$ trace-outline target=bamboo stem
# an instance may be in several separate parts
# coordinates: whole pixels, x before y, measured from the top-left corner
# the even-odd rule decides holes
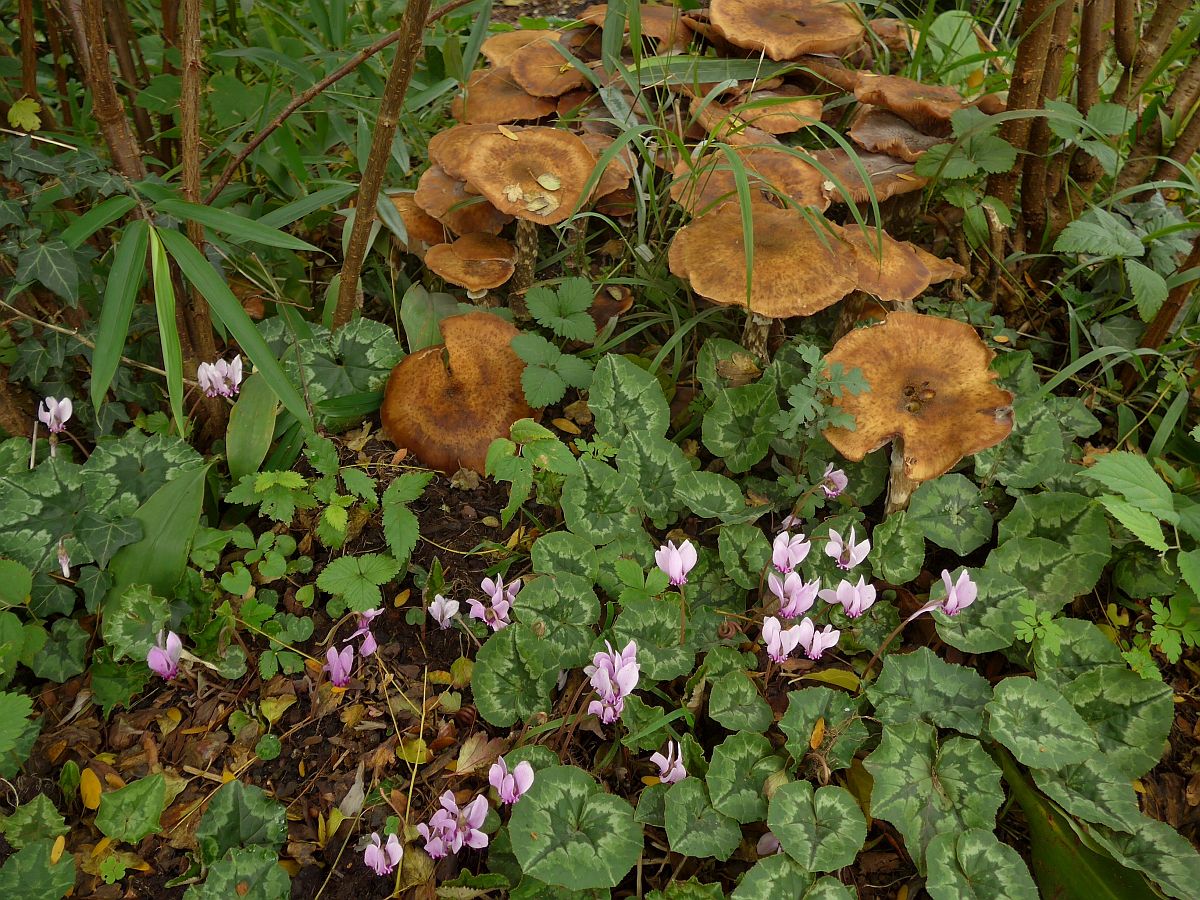
[[[1039,247],[1047,219],[1046,194],[1051,132],[1046,118],[1038,117],[1031,125],[1027,153],[1022,164],[1021,207],[1022,229],[1027,239],[1027,246],[1035,248]],[[1074,17],[1074,6],[1066,0],[1060,0],[1053,22],[1047,55],[1036,107],[1042,109],[1047,101],[1058,97],[1062,78],[1063,65]]]
[[[336,331],[349,321],[353,313],[362,307],[359,279],[368,247],[369,236],[376,216],[377,204],[409,82],[422,48],[422,36],[431,0],[410,0],[403,16],[401,27],[403,34],[386,83],[365,172],[361,181],[355,208],[355,218],[341,273],[341,279],[337,301],[332,320],[332,329]]]

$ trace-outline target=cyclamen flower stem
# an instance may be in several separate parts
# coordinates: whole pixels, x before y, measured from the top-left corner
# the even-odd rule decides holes
[[[686,614],[686,600],[683,585],[679,585],[678,590],[680,598],[680,636],[679,643],[681,647],[685,642]]]
[[[901,621],[885,639],[873,655],[860,675],[860,693],[864,688],[867,677],[872,667],[880,658],[889,645],[907,625],[923,614],[936,608],[941,604],[931,603],[923,606],[907,618]]]

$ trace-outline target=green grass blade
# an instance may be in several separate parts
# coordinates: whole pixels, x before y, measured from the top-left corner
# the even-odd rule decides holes
[[[300,198],[261,217],[257,223],[272,229],[280,229],[327,205],[332,205],[355,192],[357,186],[350,184],[343,184],[327,188]]]
[[[90,394],[93,407],[98,411],[116,372],[126,341],[133,307],[144,276],[149,230],[148,222],[138,218],[127,226],[117,244],[104,295],[94,350]]]
[[[279,363],[238,300],[212,266],[180,232],[164,231],[159,234],[163,243],[188,280],[206,300],[215,314],[229,331],[284,405],[310,432],[313,428],[312,420],[304,400],[295,386],[290,382]]]
[[[226,235],[235,242],[248,241],[278,248],[321,252],[314,245],[262,224],[227,211],[174,199],[165,199],[154,204],[158,211],[178,218],[196,222],[219,233]]]
[[[153,289],[163,360],[163,367],[166,372],[169,400],[177,431],[181,436],[186,435],[183,402],[184,391],[182,369],[182,351],[176,321],[176,297],[171,281],[169,264],[157,229],[149,229]]]

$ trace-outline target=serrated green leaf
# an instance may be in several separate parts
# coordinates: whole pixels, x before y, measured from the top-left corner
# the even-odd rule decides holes
[[[1141,258],[1145,249],[1140,239],[1129,228],[1123,220],[1097,206],[1091,206],[1085,216],[1068,223],[1056,240],[1053,248],[1056,252],[1071,253],[1080,253],[1092,256],[1115,258],[1126,257]]]
[[[401,569],[394,559],[384,554],[365,554],[358,556],[344,556],[330,562],[317,578],[317,586],[331,594],[341,597],[353,612],[361,612],[379,607],[382,601],[380,587],[395,578]]]
[[[8,124],[12,128],[28,132],[37,131],[41,125],[41,119],[39,113],[41,109],[40,103],[32,97],[25,96],[15,101],[10,106],[7,114]]]
[[[564,379],[554,370],[541,365],[527,365],[521,376],[522,389],[527,403],[534,408],[542,408],[558,402],[565,396],[567,385]]]
[[[1152,549],[1163,552],[1169,549],[1163,534],[1161,524],[1157,518],[1130,503],[1112,495],[1104,495],[1098,498],[1110,515],[1136,537]]]
[[[1143,456],[1125,451],[1114,451],[1099,456],[1093,465],[1083,472],[1086,476],[1097,481],[1110,491],[1120,494],[1124,499],[1137,508],[1166,522],[1173,523],[1179,520],[1175,510],[1171,490]]]
[[[1137,260],[1126,258],[1123,264],[1140,318],[1145,322],[1151,321],[1167,298],[1168,288],[1166,280],[1157,272]]]
[[[525,299],[530,313],[538,323],[554,332],[557,336],[568,340],[583,341],[592,341],[596,335],[595,324],[588,312],[592,302],[592,287],[585,278],[569,278],[555,290],[541,286],[533,287],[527,292]]]

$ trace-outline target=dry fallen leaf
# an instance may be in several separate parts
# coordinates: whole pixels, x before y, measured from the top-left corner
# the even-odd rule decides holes
[[[826,724],[823,717],[819,717],[815,724],[809,740],[810,749],[817,750],[821,745],[824,739]]]
[[[523,196],[523,192],[520,186],[516,184],[511,184],[506,186],[502,189],[502,193],[506,200],[513,203],[519,202]]]
[[[79,786],[82,803],[86,809],[95,810],[99,807],[102,790],[100,780],[91,768],[84,768],[81,773]]]
[[[502,135],[515,142],[519,140],[519,135],[503,125],[498,125],[498,129]]]
[[[551,191],[555,191],[561,189],[561,183],[559,179],[551,174],[548,173],[537,176],[536,180],[539,185],[545,189]]]

